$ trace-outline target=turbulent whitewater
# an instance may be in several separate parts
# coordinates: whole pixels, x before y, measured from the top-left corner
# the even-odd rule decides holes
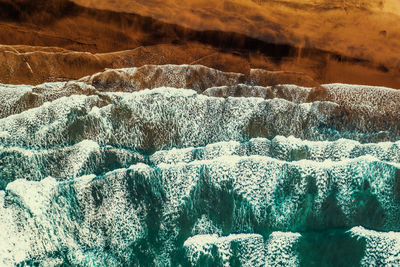
[[[324,266],[398,266],[400,262],[400,92],[391,88],[338,84],[310,86],[276,83],[281,74],[253,69],[249,75],[222,72],[202,66],[176,65],[148,65],[138,68],[112,69],[73,81],[41,84],[36,86],[0,84],[0,265],[9,266]]]

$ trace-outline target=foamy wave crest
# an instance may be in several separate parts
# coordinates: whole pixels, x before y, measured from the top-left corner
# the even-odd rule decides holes
[[[298,74],[252,70],[248,74],[228,73],[197,65],[147,65],[139,68],[111,69],[75,81],[29,85],[0,85],[0,265],[91,266],[311,266],[398,265],[400,210],[400,92],[389,88],[338,84],[316,85]]]

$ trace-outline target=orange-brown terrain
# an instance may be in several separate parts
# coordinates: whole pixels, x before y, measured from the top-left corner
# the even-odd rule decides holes
[[[109,68],[131,67],[149,64],[199,64],[226,71],[249,73],[250,69],[257,68],[273,71],[283,71],[309,76],[318,83],[340,82],[358,84],[381,85],[400,89],[400,48],[400,43],[399,12],[395,4],[389,1],[258,1],[243,0],[221,1],[156,1],[114,1],[106,0],[86,1],[0,0],[0,83],[24,83],[37,84],[42,82],[75,79]]]

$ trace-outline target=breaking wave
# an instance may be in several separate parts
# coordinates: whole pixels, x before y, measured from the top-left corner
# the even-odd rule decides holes
[[[398,254],[400,225],[400,91],[387,88],[336,84],[308,87],[271,83],[276,74],[254,69],[249,75],[222,72],[200,66],[167,65],[105,71],[76,81],[43,84],[36,86],[0,85],[0,233],[0,263],[4,265],[155,266],[289,266],[396,265],[400,263]]]

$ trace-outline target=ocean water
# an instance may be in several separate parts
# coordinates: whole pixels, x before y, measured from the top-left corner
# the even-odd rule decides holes
[[[101,73],[75,81],[37,85],[0,85],[0,266],[21,266],[400,266],[400,92],[389,88],[339,84],[322,85],[325,91],[324,98],[311,98],[314,89],[291,85],[267,86],[251,81],[245,84],[232,73],[222,73],[208,68],[209,75],[196,77],[195,82],[189,83],[187,77],[205,66],[162,66],[163,74],[157,80],[139,80],[134,69],[107,70],[119,73],[113,80]]]

